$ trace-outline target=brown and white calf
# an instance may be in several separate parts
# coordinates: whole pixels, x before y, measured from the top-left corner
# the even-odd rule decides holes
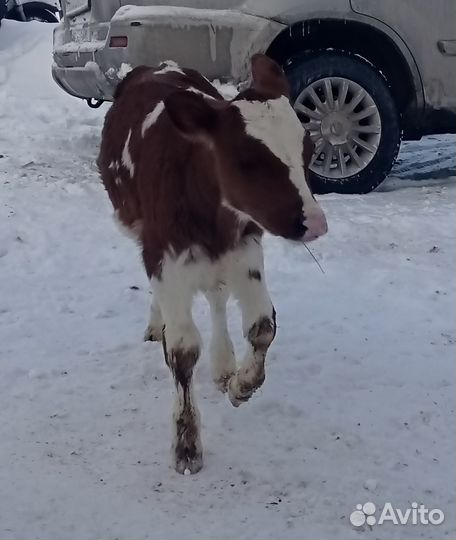
[[[252,60],[252,86],[227,102],[201,74],[168,61],[157,70],[145,67],[135,68],[118,87],[113,105],[106,116],[98,165],[118,220],[141,245],[144,263],[154,293],[147,339],[163,341],[164,354],[176,386],[173,448],[175,469],[181,473],[196,473],[202,466],[199,413],[192,392],[192,375],[201,350],[200,335],[192,319],[192,301],[197,291],[203,291],[209,301],[213,328],[210,351],[214,381],[236,407],[248,400],[264,381],[265,355],[276,333],[275,312],[266,287],[261,240],[263,229],[290,240],[304,242],[316,239],[327,232],[325,216],[311,193],[306,178],[313,147],[289,102],[287,81],[280,67],[265,56],[256,54]],[[227,327],[226,304],[230,293],[239,301],[247,346],[243,362],[237,367]]]

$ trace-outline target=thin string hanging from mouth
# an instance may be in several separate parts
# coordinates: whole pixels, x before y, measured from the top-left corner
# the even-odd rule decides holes
[[[322,273],[323,274],[325,275],[325,272],[320,263],[314,254],[308,246],[308,245],[304,243],[304,245],[307,250],[318,266]]]

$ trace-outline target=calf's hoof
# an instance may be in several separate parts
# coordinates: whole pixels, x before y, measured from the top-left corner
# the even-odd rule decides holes
[[[155,327],[156,326],[149,325],[146,330],[144,334],[144,341],[146,342],[150,341],[151,342],[162,342],[163,329]]]
[[[203,460],[202,453],[199,452],[195,454],[187,451],[183,453],[179,452],[180,453],[176,452],[175,463],[175,469],[179,474],[186,475],[192,475],[198,473],[202,469],[203,465]]]
[[[231,372],[214,378],[213,381],[216,386],[220,392],[224,394],[228,391],[229,385],[229,383],[232,377],[234,377],[235,373]]]
[[[237,408],[243,403],[246,403],[250,399],[257,389],[261,387],[265,379],[264,370],[262,374],[261,374],[252,381],[241,381],[240,378],[239,372],[230,379],[228,387],[228,396],[232,405]]]
[[[173,451],[175,470],[179,473],[184,475],[195,474],[200,471],[203,465],[203,452],[196,419],[192,416],[191,418],[181,418],[177,420],[177,436],[173,445]]]

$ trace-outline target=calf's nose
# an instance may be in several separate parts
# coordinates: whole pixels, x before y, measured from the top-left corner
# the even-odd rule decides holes
[[[302,239],[304,243],[305,242],[309,242],[315,240],[320,237],[324,235],[328,232],[328,227],[326,218],[324,212],[318,207],[312,209],[306,214],[306,218],[304,222],[304,225],[307,229]]]

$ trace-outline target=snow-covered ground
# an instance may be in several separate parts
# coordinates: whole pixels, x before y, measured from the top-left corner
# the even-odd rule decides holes
[[[442,136],[405,144],[398,164],[381,191],[367,196],[325,196],[320,199],[330,222],[330,234],[312,247],[326,272],[324,276],[306,251],[269,236],[265,242],[267,271],[280,327],[269,357],[266,383],[248,404],[236,410],[211,385],[206,351],[201,359],[196,379],[204,430],[205,469],[194,477],[179,477],[170,466],[169,446],[172,384],[158,345],[141,343],[149,304],[148,286],[136,246],[118,233],[94,164],[105,107],[96,112],[60,91],[50,78],[51,26],[5,22],[0,31],[0,533],[2,539],[186,538],[212,539],[269,538],[305,539],[392,538],[455,538],[455,340],[456,184],[455,137]],[[369,501],[406,510],[415,501],[446,512],[441,526],[384,525],[358,532],[347,519],[357,504]],[[209,331],[208,308],[202,300],[196,303],[195,316],[206,342]],[[231,306],[230,318],[237,348],[243,347],[235,305]]]

